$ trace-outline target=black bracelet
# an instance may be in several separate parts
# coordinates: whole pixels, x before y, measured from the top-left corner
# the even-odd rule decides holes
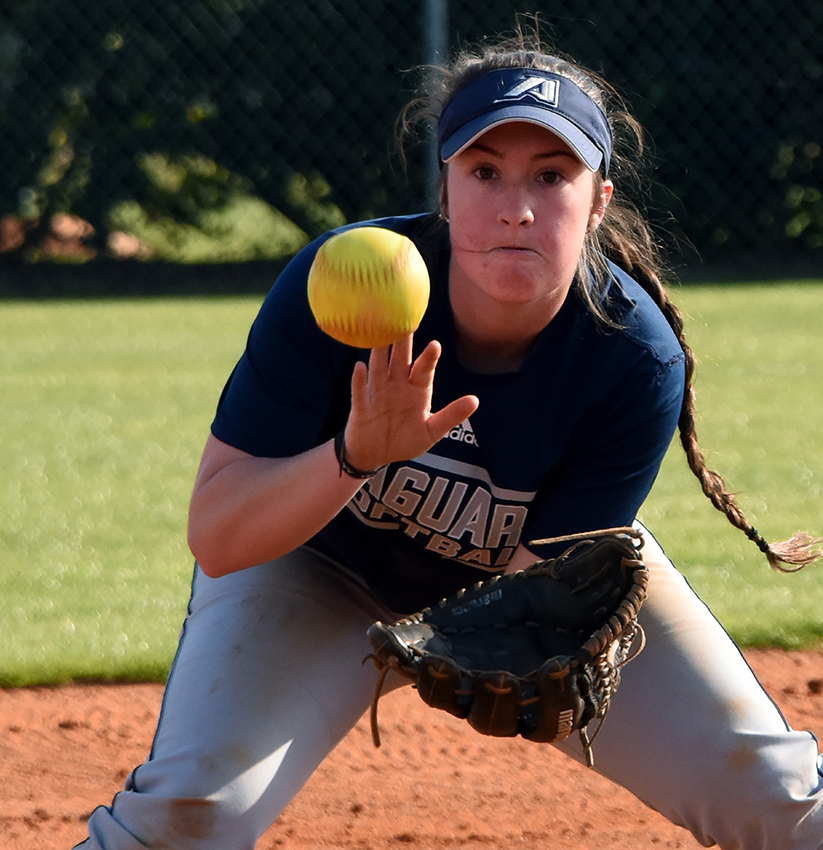
[[[345,474],[355,479],[362,480],[370,478],[380,471],[383,467],[379,467],[373,470],[362,470],[350,464],[346,456],[346,449],[344,439],[345,433],[345,429],[341,429],[336,436],[334,440],[334,451],[339,465],[340,475]]]

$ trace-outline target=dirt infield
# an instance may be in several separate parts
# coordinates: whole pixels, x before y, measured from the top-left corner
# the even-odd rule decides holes
[[[481,850],[546,847],[555,850],[643,850],[647,848],[699,848],[693,838],[635,800],[630,794],[551,749],[523,741],[484,738],[444,713],[428,710],[409,688],[386,696],[379,711],[384,747],[374,750],[365,718],[335,750],[260,843],[259,850],[279,848],[427,848],[475,847]],[[66,850],[83,837],[85,821],[96,804],[108,803],[134,765],[143,760],[151,741],[163,689],[157,685],[75,685],[63,687],[0,691],[0,845],[3,850]],[[806,653],[760,650],[746,653],[750,663],[795,728],[812,730],[823,739],[823,651]]]

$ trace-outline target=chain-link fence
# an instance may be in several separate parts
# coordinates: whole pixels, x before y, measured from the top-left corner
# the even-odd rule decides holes
[[[657,187],[653,214],[689,246],[684,261],[737,259],[742,256],[823,258],[823,5],[817,0],[692,0],[688,3],[593,0],[583,3],[512,3],[502,0],[133,0],[5,0],[0,15],[0,218],[0,255],[32,260],[59,255],[82,260],[111,254],[188,262],[233,261],[289,255],[308,238],[337,223],[383,214],[415,211],[430,206],[431,151],[425,144],[413,149],[404,168],[393,143],[394,121],[418,80],[410,70],[442,52],[514,29],[517,13],[540,12],[542,34],[561,50],[603,74],[624,92],[653,142]]]

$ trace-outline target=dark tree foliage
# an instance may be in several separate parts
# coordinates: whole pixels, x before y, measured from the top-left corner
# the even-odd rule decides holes
[[[70,212],[92,223],[103,241],[110,211],[120,201],[137,201],[149,214],[197,224],[204,210],[223,208],[238,192],[256,195],[287,216],[310,237],[324,231],[341,212],[345,220],[424,209],[429,203],[427,145],[413,149],[407,175],[394,148],[394,122],[419,77],[410,71],[428,60],[423,0],[300,0],[6,0],[0,14],[0,215],[19,215],[32,221],[34,239],[56,212]],[[650,134],[656,185],[650,214],[705,260],[763,254],[823,256],[823,47],[823,5],[816,0],[695,0],[687,4],[601,0],[568,5],[450,0],[449,11],[451,48],[513,30],[517,13],[541,12],[543,37],[617,84]],[[147,177],[147,155],[161,154],[171,162],[201,162],[180,185],[163,186]]]

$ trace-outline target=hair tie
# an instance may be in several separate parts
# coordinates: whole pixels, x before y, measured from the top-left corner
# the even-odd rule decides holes
[[[756,543],[761,552],[767,555],[770,554],[770,545],[753,525],[749,530],[745,532],[747,537],[751,540]]]

